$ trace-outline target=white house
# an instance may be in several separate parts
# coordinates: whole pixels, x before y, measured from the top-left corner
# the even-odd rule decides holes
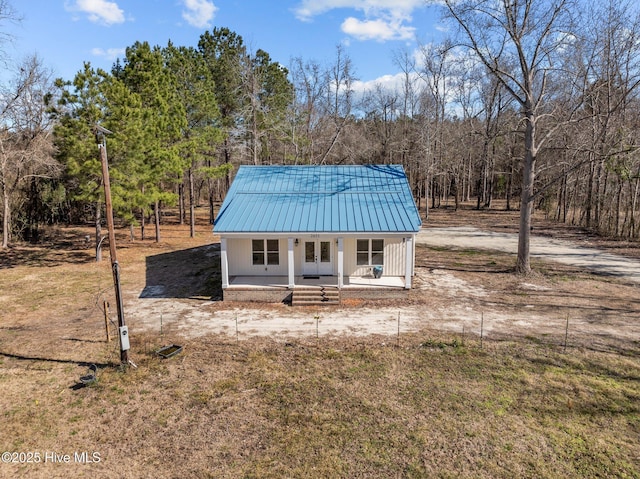
[[[411,288],[415,254],[415,236],[422,224],[402,165],[367,165],[363,166],[240,166],[214,223],[214,232],[220,236],[223,299],[285,299],[287,291],[309,284],[334,286],[341,290],[369,287],[407,290]],[[259,291],[269,291],[268,296],[260,295]],[[234,292],[250,292],[246,294],[230,294]]]

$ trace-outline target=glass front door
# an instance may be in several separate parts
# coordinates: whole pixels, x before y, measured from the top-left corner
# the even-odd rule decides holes
[[[304,243],[304,275],[333,275],[332,249],[331,246],[333,242],[326,240],[306,240]]]

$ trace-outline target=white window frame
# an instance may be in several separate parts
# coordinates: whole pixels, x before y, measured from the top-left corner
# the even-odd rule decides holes
[[[384,261],[384,238],[357,238],[356,241],[356,266],[368,266],[383,265]],[[362,263],[359,259],[359,255],[365,252],[357,247],[360,241],[367,241],[367,263]],[[382,250],[373,250],[373,241],[382,241]],[[382,256],[382,262],[373,262],[374,254]]]
[[[280,264],[280,243],[279,239],[251,239],[252,251],[252,265],[257,266],[276,266]],[[269,242],[275,242],[275,249],[269,249]],[[254,249],[258,241],[262,246],[261,250]],[[256,256],[257,254],[262,256],[262,261],[256,261]],[[275,258],[275,263],[271,260]]]

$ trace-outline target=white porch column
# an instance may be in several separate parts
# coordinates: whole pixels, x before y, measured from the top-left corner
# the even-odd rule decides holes
[[[412,236],[405,238],[406,257],[405,260],[405,289],[411,289],[412,285],[413,263],[414,259],[413,238]]]
[[[292,290],[295,286],[294,270],[294,238],[290,237],[288,239],[288,288]]]
[[[338,266],[338,288],[341,289],[344,283],[344,251],[343,240],[342,236],[337,238],[338,246],[337,256]]]
[[[220,241],[221,243],[221,249],[220,253],[221,255],[221,270],[222,284],[222,288],[225,289],[229,286],[228,261],[227,256],[227,239],[222,237]]]

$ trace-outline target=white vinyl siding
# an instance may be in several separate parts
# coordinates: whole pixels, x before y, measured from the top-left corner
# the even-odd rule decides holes
[[[371,274],[370,268],[366,267],[368,265],[374,265],[381,264],[383,267],[383,276],[404,276],[405,272],[405,244],[402,237],[386,236],[383,238],[374,238],[370,239],[360,238],[359,239],[346,237],[344,241],[344,274],[347,276],[365,276]],[[364,244],[367,243],[367,263],[362,264],[358,264],[358,251],[363,252],[359,259],[364,261]],[[362,239],[362,242],[359,250],[358,243]],[[371,251],[369,248],[371,243]],[[381,258],[383,262],[379,262]]]
[[[269,276],[273,275],[286,276],[288,272],[288,256],[287,251],[288,245],[287,236],[279,239],[273,239],[278,245],[279,265],[268,264],[268,255],[270,250],[275,254],[268,244],[264,246],[267,257],[267,265],[264,261],[257,265],[253,264],[253,238],[227,238],[227,251],[229,276]],[[365,276],[371,274],[370,268],[357,264],[357,239],[363,239],[369,243],[369,239],[381,240],[383,245],[383,276],[404,276],[406,255],[403,237],[386,235],[375,238],[344,237],[344,276]],[[305,236],[298,234],[299,244],[293,248],[295,264],[294,272],[296,276],[303,274],[304,256],[304,244]],[[337,256],[334,262],[334,270],[333,274],[337,274]],[[371,253],[377,251],[374,244]],[[265,239],[261,239],[264,245]],[[367,256],[369,252],[367,244]]]
[[[227,253],[230,276],[251,276],[274,275],[287,275],[287,244],[286,237],[282,242],[278,239],[265,239],[227,238]]]

